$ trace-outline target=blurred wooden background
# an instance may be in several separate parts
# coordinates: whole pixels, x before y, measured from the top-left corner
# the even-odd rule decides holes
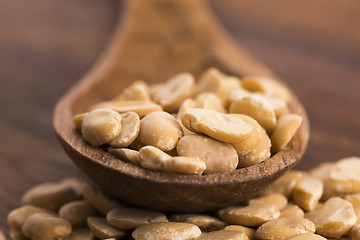
[[[61,1],[39,0],[32,1],[22,0],[12,1],[0,0],[0,229],[7,232],[6,216],[10,210],[18,206],[21,194],[29,187],[40,182],[57,180],[69,176],[85,177],[75,167],[58,144],[52,129],[52,111],[55,103],[60,96],[89,69],[101,53],[109,38],[116,23],[122,5],[114,0],[69,0]],[[331,1],[327,0],[261,1],[230,0],[220,1],[211,0],[211,5],[219,20],[230,34],[256,57],[270,67],[297,92],[309,115],[311,126],[311,137],[306,155],[296,168],[301,169],[308,169],[324,161],[335,161],[343,157],[354,155],[360,156],[360,1],[354,0]]]

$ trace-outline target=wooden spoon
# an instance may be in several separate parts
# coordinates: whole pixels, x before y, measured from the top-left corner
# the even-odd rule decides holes
[[[285,150],[279,152],[263,163],[231,172],[198,176],[177,174],[147,170],[121,161],[99,148],[90,146],[75,129],[72,120],[73,115],[87,110],[89,106],[97,102],[110,99],[135,80],[141,79],[151,83],[165,81],[170,77],[181,72],[191,72],[196,78],[210,67],[215,67],[228,74],[241,76],[249,74],[276,78],[271,72],[242,49],[227,35],[213,16],[205,0],[128,0],[125,7],[125,17],[119,23],[112,40],[103,55],[92,70],[60,99],[55,109],[53,122],[55,130],[62,145],[75,164],[105,191],[115,197],[127,203],[168,212],[197,212],[210,210],[238,203],[248,199],[258,193],[273,181],[295,165],[304,153],[309,138],[309,127],[306,113],[294,94],[289,104],[291,112],[300,114],[304,120],[299,130]]]

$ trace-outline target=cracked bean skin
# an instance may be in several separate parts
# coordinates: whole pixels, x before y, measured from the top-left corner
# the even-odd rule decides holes
[[[182,73],[177,75],[176,75],[171,78],[165,83],[158,86],[152,94],[154,101],[161,105],[165,111],[169,112],[173,112],[177,111],[184,100],[191,96],[191,95],[194,90],[194,78],[191,74],[187,73]]]
[[[99,108],[101,109],[96,109],[88,113],[86,117],[83,120],[81,129],[83,138],[89,143],[93,146],[100,146],[109,143],[119,135],[121,131],[121,115],[113,110],[104,108]]]
[[[67,221],[63,219],[56,217],[56,216],[44,213],[35,213],[26,219],[22,228],[23,234],[28,237],[34,240],[54,240],[65,237],[69,236],[72,230],[71,224]]]
[[[274,110],[270,104],[266,100],[266,99],[261,96],[253,94],[244,95],[232,102],[229,108],[229,113],[244,114],[249,116],[255,119],[267,132],[271,134],[274,130],[276,126],[276,116]]]
[[[126,112],[128,113],[121,114],[121,129],[120,134],[109,143],[110,146],[117,147],[126,147],[130,145],[137,137],[139,133],[140,129],[140,119],[138,115],[136,113],[132,112]]]
[[[102,239],[113,238],[123,238],[126,234],[126,232],[122,230],[117,229],[108,224],[108,223],[105,218],[95,217],[88,217],[87,222],[88,226],[93,234],[98,238]]]
[[[218,230],[220,231],[215,231],[201,235],[197,240],[249,240],[249,239],[245,233],[243,232],[231,230]]]
[[[181,120],[184,126],[190,130],[197,133],[201,133],[211,137],[217,140],[222,141],[228,143],[237,143],[246,140],[251,134],[253,130],[253,126],[247,123],[240,115],[232,114],[226,114],[215,111],[216,110],[197,108],[193,108],[188,110],[182,115]]]
[[[138,161],[138,157],[139,153],[138,151],[126,148],[119,148],[109,147],[108,150],[109,153],[122,160],[126,162],[131,163],[135,165],[140,166],[140,164]]]
[[[177,156],[173,157],[157,148],[152,146],[146,146],[141,148],[139,152],[139,156],[138,160],[142,167],[149,169],[161,171],[188,174],[192,174],[201,175],[207,166],[205,164],[200,158],[196,157]]]
[[[340,237],[346,234],[353,226],[356,222],[357,218],[354,212],[352,204],[348,201],[345,200],[338,197],[333,197],[325,202],[324,206],[319,209],[305,214],[306,218],[311,220],[316,226],[316,233],[317,233],[325,237],[332,238]]]
[[[169,151],[175,148],[177,144],[179,139],[183,136],[183,131],[182,133],[181,127],[175,118],[170,114],[166,112],[159,111],[157,112],[151,113],[143,118],[140,123],[140,130],[138,138],[141,143],[145,145],[148,145],[156,147],[164,151]]]
[[[281,218],[266,222],[257,229],[255,235],[257,239],[262,240],[285,240],[295,235],[302,233],[314,233],[316,229],[314,223],[307,219],[299,217],[290,217],[288,218]]]
[[[281,150],[287,146],[287,145],[295,134],[302,122],[302,117],[296,114],[287,114],[285,115],[284,115],[279,118],[275,129],[271,136],[271,142],[272,146],[271,150],[273,154],[274,153]]]
[[[304,178],[297,183],[293,191],[292,196],[293,201],[303,209],[306,211],[314,211],[323,193],[323,182],[319,179],[308,176],[308,177]]]
[[[165,223],[152,223],[142,226],[138,228],[132,233],[132,237],[136,240],[175,240],[173,239],[180,240],[190,240],[195,239],[201,235],[201,230],[195,225],[187,223],[171,222]]]
[[[203,135],[194,134],[192,135],[186,135],[180,139],[177,145],[177,153],[181,156],[193,157],[198,158],[204,162],[207,168],[204,170],[204,174],[216,173],[235,170],[237,166],[238,162],[238,157],[236,152],[234,148],[230,144],[221,142]],[[219,161],[220,158],[223,161]]]

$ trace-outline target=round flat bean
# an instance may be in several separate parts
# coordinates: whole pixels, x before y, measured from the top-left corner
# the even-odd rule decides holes
[[[141,81],[135,81],[134,83],[125,89],[124,90],[123,92],[114,99],[114,101],[129,101],[133,100],[144,101],[149,101],[151,100],[150,97],[148,86],[145,82]]]
[[[97,211],[87,202],[83,200],[80,200],[76,201],[70,202],[62,206],[59,210],[59,217],[64,219],[68,221],[71,224],[73,228],[83,227],[87,225],[87,218],[91,216],[95,216],[98,215]]]
[[[292,217],[304,217],[304,212],[298,205],[290,204],[285,207],[285,208],[281,210],[279,218]]]
[[[126,162],[132,163],[132,164],[140,166],[140,164],[138,161],[138,157],[139,153],[138,151],[125,148],[117,148],[109,147],[108,150],[109,153],[122,160]]]
[[[306,177],[299,181],[296,185],[293,191],[292,196],[293,201],[303,209],[307,211],[314,211],[323,193],[323,183],[320,179],[310,177]]]
[[[108,224],[108,223],[105,218],[93,217],[88,217],[87,222],[88,226],[93,234],[98,238],[102,239],[113,238],[121,238],[125,236],[126,235],[126,231],[120,230],[115,228]]]
[[[270,193],[265,195],[249,200],[249,205],[262,204],[271,204],[275,206],[280,210],[284,209],[287,206],[288,202],[287,198],[283,195],[279,193]]]
[[[117,147],[126,147],[130,145],[137,137],[139,133],[140,129],[140,119],[138,115],[136,113],[132,112],[129,112],[121,114],[121,130],[120,134],[109,143],[110,146]]]
[[[96,109],[88,113],[83,120],[82,125],[82,135],[85,140],[94,146],[98,146],[109,143],[119,135],[121,131],[121,115],[115,111],[109,109],[103,108],[99,108],[101,109]]]
[[[330,172],[328,179],[328,183],[330,188],[337,193],[353,193],[360,192],[360,157],[350,157],[341,160],[336,163],[334,167]]]
[[[255,235],[256,230],[252,228],[245,227],[240,225],[230,225],[224,228],[226,229],[223,230],[229,230],[240,231],[245,233],[249,239],[250,240],[256,240]]]
[[[144,225],[138,228],[132,233],[132,237],[136,240],[175,240],[173,239],[180,240],[191,240],[196,238],[201,235],[201,230],[195,225],[187,223],[171,222],[166,223],[152,223]]]
[[[28,217],[24,223],[22,230],[24,235],[35,240],[54,240],[65,237],[69,236],[72,230],[71,224],[67,221],[49,214],[43,213],[36,213]]]
[[[181,138],[183,134],[181,127],[177,121],[173,116],[166,112],[159,111],[157,112],[151,113],[142,119],[140,125],[140,130],[138,138],[141,143],[152,146],[156,147],[164,151],[169,151],[175,148],[179,138]]]
[[[67,237],[61,239],[64,240],[96,240],[95,236],[93,234],[89,229],[85,228],[79,228],[77,229],[73,229],[72,233]]]
[[[190,223],[195,225],[199,227],[203,232],[207,232],[219,230],[225,227],[227,224],[219,219],[212,216],[207,215],[191,214],[174,214],[170,217],[170,221],[175,222],[181,222]]]
[[[222,101],[221,100],[218,96],[213,93],[208,93],[203,93],[197,96],[196,100],[195,98],[196,107],[199,108],[210,109],[215,110],[222,113],[226,113],[227,112],[223,105]]]
[[[319,235],[311,233],[300,233],[302,234],[298,234],[291,237],[286,240],[305,240],[303,239],[308,240],[325,240],[327,239]]]
[[[145,225],[149,223],[160,222],[168,222],[166,216],[162,213],[155,211],[144,209],[125,207],[119,207],[113,209],[109,211],[106,217],[108,223],[113,226],[119,229],[134,229],[140,226]]]
[[[202,235],[198,238],[195,239],[199,240],[249,240],[249,239],[245,233],[239,231],[229,230],[218,230],[220,231],[215,231],[208,233],[206,233]]]

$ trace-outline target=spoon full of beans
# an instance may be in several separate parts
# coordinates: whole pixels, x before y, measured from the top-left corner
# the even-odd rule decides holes
[[[235,204],[251,198],[295,165],[304,153],[309,138],[309,126],[305,111],[293,92],[266,68],[233,42],[213,17],[205,1],[177,0],[173,1],[159,0],[140,1],[136,0],[126,2],[125,17],[120,20],[112,41],[94,68],[59,100],[54,113],[54,128],[62,145],[75,164],[107,193],[127,203],[166,212],[201,212]]]

